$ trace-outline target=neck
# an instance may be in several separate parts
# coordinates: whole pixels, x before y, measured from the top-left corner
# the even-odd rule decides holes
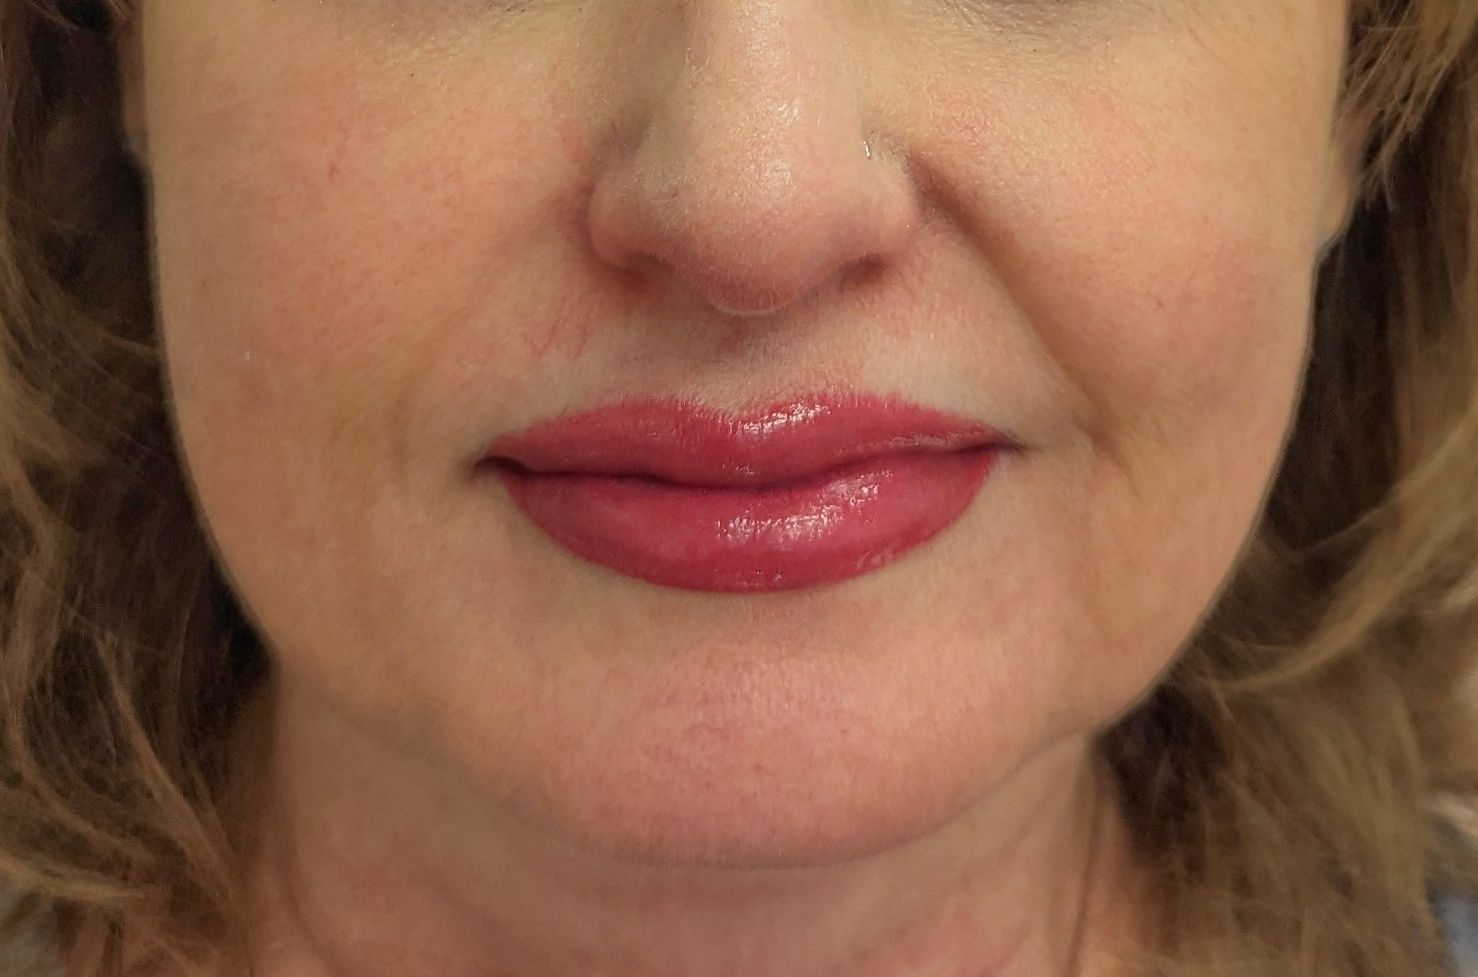
[[[833,865],[736,867],[622,862],[503,817],[495,800],[340,717],[326,703],[276,690],[255,711],[263,734],[245,737],[254,767],[248,864],[255,977],[817,977],[1094,977],[1108,974],[1134,923],[1128,893],[1133,871],[1116,801],[1089,739],[1063,741],[1029,759],[1009,779],[941,829],[905,845]]]

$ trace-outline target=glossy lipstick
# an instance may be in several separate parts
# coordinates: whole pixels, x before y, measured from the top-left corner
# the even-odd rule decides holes
[[[679,399],[628,401],[549,419],[496,439],[478,466],[497,474],[522,512],[554,541],[587,560],[656,584],[703,591],[758,592],[803,588],[857,576],[885,564],[937,534],[964,513],[1001,452],[1020,448],[1012,438],[972,420],[890,398],[821,396],[788,401],[736,417]]]

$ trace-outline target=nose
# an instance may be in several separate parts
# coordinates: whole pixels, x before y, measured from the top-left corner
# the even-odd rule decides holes
[[[682,26],[630,57],[674,67],[633,72],[628,83],[639,88],[625,105],[641,122],[602,165],[589,201],[588,232],[595,250],[608,264],[634,273],[645,288],[684,287],[727,316],[759,316],[781,310],[867,266],[886,266],[907,247],[919,224],[919,204],[904,161],[867,133],[864,100],[853,78],[859,71],[836,24],[841,5],[819,0],[690,0],[681,4]]]

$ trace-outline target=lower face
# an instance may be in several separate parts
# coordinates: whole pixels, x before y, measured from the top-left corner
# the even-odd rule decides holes
[[[1346,201],[1332,131],[1347,13],[1337,0],[1020,4],[904,0],[834,9],[815,0],[630,5],[537,0],[513,9],[464,0],[249,0],[203,5],[145,0],[142,17],[158,296],[175,420],[200,510],[222,563],[283,678],[383,738],[432,757],[518,819],[579,843],[647,859],[804,863],[845,857],[900,843],[960,815],[1053,745],[1098,732],[1137,700],[1175,657],[1223,585],[1258,517],[1300,389],[1316,260]],[[1001,455],[959,516],[931,538],[866,573],[773,592],[732,593],[659,584],[574,554],[528,518],[504,485],[469,463],[493,439],[549,417],[633,397],[682,398],[730,412],[820,391],[895,395],[1013,432],[1023,450]],[[745,282],[785,299],[762,315],[730,315],[715,282]],[[814,258],[820,241],[871,272],[780,278]]]

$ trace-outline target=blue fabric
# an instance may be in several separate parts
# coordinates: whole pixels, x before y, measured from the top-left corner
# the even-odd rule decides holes
[[[1458,977],[1478,977],[1478,902],[1453,899],[1440,900],[1437,908],[1451,945]]]

